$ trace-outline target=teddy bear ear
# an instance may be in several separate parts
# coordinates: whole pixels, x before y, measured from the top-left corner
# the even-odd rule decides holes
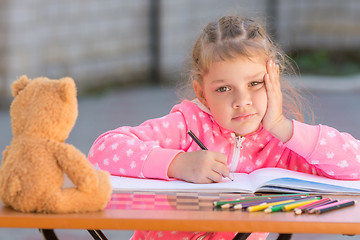
[[[21,76],[17,81],[15,81],[12,85],[12,93],[13,97],[15,97],[28,85],[30,81],[26,75]]]
[[[60,85],[59,92],[60,98],[64,101],[66,101],[76,96],[76,87],[75,83],[73,79],[69,77],[64,78],[60,79]]]

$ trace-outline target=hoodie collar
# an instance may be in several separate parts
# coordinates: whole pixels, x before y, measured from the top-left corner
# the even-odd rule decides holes
[[[198,98],[196,98],[191,101],[192,102],[196,105],[203,111],[207,113],[211,116],[212,116],[212,115],[209,109],[203,104],[202,104]]]

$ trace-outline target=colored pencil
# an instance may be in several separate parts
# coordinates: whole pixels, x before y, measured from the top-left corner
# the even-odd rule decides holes
[[[290,204],[298,202],[302,202],[310,200],[314,198],[319,198],[319,196],[315,196],[317,197],[312,197],[305,199],[294,201],[288,203],[284,203],[276,205],[270,206],[263,211],[266,213],[270,213],[275,212],[282,211],[282,208],[287,205]]]
[[[232,208],[235,209],[240,209],[245,210],[249,207],[261,204],[265,204],[275,202],[286,200],[294,199],[295,200],[299,200],[306,197],[307,196],[289,197],[284,196],[286,197],[276,198],[266,199],[253,201],[240,203],[234,204],[233,204]]]
[[[294,202],[296,201],[292,201],[290,202],[286,202],[279,204],[271,206],[269,206],[266,208],[264,210],[265,213],[269,213],[281,211],[282,207],[290,203]]]
[[[308,193],[304,194],[299,194],[295,193],[297,194],[278,194],[274,195],[256,196],[246,197],[242,197],[238,199],[232,200],[228,200],[214,201],[213,204],[214,207],[219,207],[225,204],[233,204],[246,202],[250,202],[255,201],[262,200],[266,201],[268,199],[272,199],[288,197],[291,198],[304,197],[308,197],[309,195]]]
[[[202,150],[208,150],[204,144],[199,140],[191,130],[188,130],[187,132],[190,136],[199,146]],[[228,177],[231,181],[235,181],[234,180],[230,174],[227,176],[225,177]]]
[[[316,214],[320,214],[335,210],[350,206],[352,206],[356,204],[356,201],[352,200],[342,200],[340,201],[335,203],[329,204],[324,205],[316,208],[314,208],[314,210]]]
[[[317,197],[316,198],[303,200],[295,201],[294,203],[288,204],[282,207],[282,211],[290,211],[296,208],[297,207],[303,206],[304,205],[313,203],[319,200],[321,198]]]
[[[335,203],[339,201],[335,199],[336,200],[332,200],[328,202],[327,202],[324,204],[317,206],[312,207],[306,210],[305,212],[310,213],[308,214],[313,214],[314,213],[314,209],[317,207],[323,206],[329,204]]]
[[[320,206],[327,203],[331,201],[331,198],[324,198],[322,199],[321,199],[317,201],[312,203],[306,204],[302,206],[297,207],[294,209],[294,213],[298,215],[304,213],[310,209],[315,207]]]
[[[268,207],[272,206],[279,205],[292,202],[296,201],[293,199],[289,199],[291,200],[287,200],[276,202],[266,204],[262,204],[254,206],[248,207],[247,210],[249,212],[261,211],[268,208]]]

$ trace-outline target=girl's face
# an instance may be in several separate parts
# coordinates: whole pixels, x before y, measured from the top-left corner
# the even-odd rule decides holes
[[[208,72],[203,77],[202,84],[194,80],[194,89],[199,99],[211,112],[216,122],[221,126],[236,133],[237,135],[244,136],[258,130],[267,108],[267,95],[264,81],[264,77],[267,72],[264,60],[259,58],[249,59],[245,57],[239,57],[233,60],[215,62],[211,64]]]

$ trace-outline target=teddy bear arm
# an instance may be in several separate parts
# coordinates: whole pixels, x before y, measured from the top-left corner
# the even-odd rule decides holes
[[[5,163],[8,153],[8,152],[10,148],[10,146],[6,146],[5,150],[2,152],[3,158],[2,159],[2,163]]]
[[[56,158],[60,167],[69,178],[77,187],[80,190],[89,191],[93,191],[98,185],[98,178],[95,170],[84,154],[72,145],[68,144],[62,144],[58,146],[56,153]]]

